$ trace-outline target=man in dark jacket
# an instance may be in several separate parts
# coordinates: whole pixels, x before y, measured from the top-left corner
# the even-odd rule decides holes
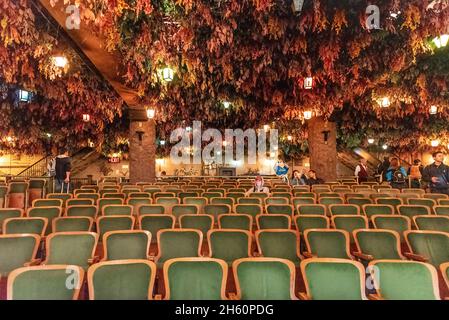
[[[440,151],[432,153],[432,156],[435,162],[425,167],[423,171],[423,180],[429,184],[430,189],[432,193],[436,193],[449,194],[449,167],[443,163],[444,159],[444,154]]]
[[[70,182],[71,161],[68,155],[68,151],[65,149],[61,149],[60,154],[56,157],[55,172],[55,193],[64,192],[69,192],[69,188],[68,186]]]

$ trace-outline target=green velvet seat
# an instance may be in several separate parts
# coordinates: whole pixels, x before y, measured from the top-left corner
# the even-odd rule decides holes
[[[220,215],[218,219],[218,225],[220,229],[234,229],[252,231],[253,221],[253,220],[252,216],[244,214],[223,214],[225,215]]]
[[[3,230],[2,228],[4,234],[35,234],[40,236],[44,236],[47,228],[48,223],[48,219],[40,217],[32,218],[22,217],[20,218],[10,218],[6,219],[3,223]]]
[[[218,221],[218,216],[224,214],[230,214],[231,212],[231,206],[224,204],[209,204],[204,206],[204,214],[212,215],[213,216],[215,221]]]
[[[338,215],[332,217],[332,223],[335,227],[337,229],[344,230],[348,232],[350,236],[350,240],[352,244],[354,241],[352,234],[354,230],[361,229],[365,229],[369,228],[368,220],[366,217],[358,215]]]
[[[98,214],[101,215],[102,213],[103,207],[109,205],[122,205],[124,204],[124,200],[119,198],[100,198],[98,201]]]
[[[435,212],[433,212],[433,207],[437,205],[437,203],[436,201],[432,199],[417,198],[413,198],[408,200],[408,204],[411,205],[423,206],[428,207],[431,214]]]
[[[130,205],[106,205],[102,207],[101,215],[104,216],[114,216],[121,215],[119,216],[132,215],[133,213],[133,207]]]
[[[293,217],[294,211],[294,210],[292,205],[284,204],[267,204],[266,207],[266,213],[269,214],[281,214],[288,215]]]
[[[28,209],[27,214],[28,217],[40,217],[47,218],[48,220],[48,224],[45,233],[46,236],[52,232],[52,224],[54,219],[60,217],[62,214],[62,208],[60,207],[36,207]]]
[[[119,192],[106,192],[102,194],[101,193],[101,197],[105,199],[120,199],[125,200],[126,196],[126,194]]]
[[[146,215],[165,214],[165,208],[163,205],[155,204],[151,204],[147,205],[141,205],[138,210],[138,214],[139,216]]]
[[[93,225],[94,219],[90,217],[61,217],[53,219],[53,229],[52,227],[53,232],[62,232],[79,231],[77,232],[86,231],[91,231]]]
[[[65,215],[69,217],[89,217],[95,219],[97,215],[97,207],[93,205],[71,205],[66,208],[66,213]]]
[[[151,239],[152,243],[157,243],[157,234],[159,230],[168,229],[173,229],[175,226],[175,219],[173,216],[164,214],[146,214],[139,217],[139,229],[149,231],[152,236]]]
[[[258,230],[255,234],[258,250],[258,251],[263,257],[272,258],[277,258],[286,259],[298,266],[301,258],[300,251],[300,242],[299,233],[293,230],[275,229],[269,229],[265,230]]]
[[[202,233],[200,231],[192,229],[167,229],[163,230],[159,230],[157,234],[158,242],[158,256],[155,258],[158,268],[161,268],[166,261],[173,258],[192,257],[200,257],[201,253],[201,247],[203,239]]]
[[[62,207],[63,205],[63,200],[59,199],[37,199],[33,201],[32,206],[35,207]]]
[[[256,216],[263,213],[263,210],[261,205],[257,204],[236,204],[234,208],[234,212],[237,214],[244,214],[251,215],[255,221]]]
[[[212,203],[210,202],[212,198],[216,198],[221,197],[224,195],[220,192],[204,192],[202,195],[202,197],[204,197],[208,199],[208,203]]]
[[[415,216],[413,217],[416,227],[417,225],[418,230],[439,231],[449,233],[449,216],[441,216],[426,215],[422,216]]]
[[[40,236],[33,234],[9,234],[7,235],[0,235],[0,277],[5,277],[12,271],[17,268],[24,267],[26,263],[31,263],[35,260],[40,241]]]
[[[234,205],[234,199],[230,197],[219,197],[215,198],[211,198],[210,200],[210,204],[225,204],[231,206],[231,209]]]
[[[45,265],[76,265],[82,267],[85,271],[93,260],[98,240],[98,234],[91,232],[60,232],[56,233],[53,233],[48,236],[46,240],[46,260],[42,263]]]
[[[326,214],[326,208],[324,205],[320,204],[301,204],[296,207],[299,215],[321,215],[325,216]]]
[[[249,257],[251,256],[251,250],[252,236],[249,231],[229,229],[222,229],[218,230],[210,230],[208,233],[209,257],[219,259],[226,261],[229,265],[237,259]]]
[[[204,240],[207,236],[207,232],[212,229],[214,224],[214,220],[213,216],[207,215],[195,215],[197,214],[192,215],[186,214],[188,215],[182,215],[179,220],[180,226],[180,228],[187,229],[195,229],[201,231],[203,235]]]
[[[361,208],[364,206],[362,205],[372,204],[372,200],[368,198],[356,198],[352,197],[347,199],[347,203],[350,204],[358,206],[361,212]]]
[[[226,288],[226,281],[228,273],[228,265],[223,261],[218,259],[204,258],[178,258],[168,260],[163,267],[166,292],[164,299],[169,300],[223,300],[227,298],[225,294]]]
[[[90,199],[94,201],[94,203],[97,203],[100,198],[100,194],[96,193],[79,193],[81,194],[77,194],[75,198],[78,199]]]
[[[129,198],[126,202],[127,205],[131,205],[133,208],[133,215],[137,215],[139,211],[139,207],[143,205],[147,205],[152,204],[152,200],[151,198],[147,198],[141,197],[142,198],[137,197],[135,198]]]
[[[127,230],[131,230],[134,228],[135,218],[132,216],[113,215],[115,216],[102,216],[97,218],[96,223],[97,231],[99,234],[101,240],[104,234],[109,231]]]
[[[440,232],[436,231],[413,231],[409,230],[404,233],[408,246],[411,249],[412,253],[421,257],[427,262],[431,264],[437,268],[443,263],[449,262],[449,233]]]
[[[152,200],[152,197],[150,193],[142,192],[132,192],[128,194],[127,199],[142,198],[144,198]]]
[[[263,199],[256,197],[245,197],[243,198],[239,198],[238,200],[238,204],[251,204],[262,205],[263,201]]]
[[[366,216],[370,219],[375,215],[393,215],[395,210],[394,206],[388,205],[371,204],[367,204],[362,206],[363,210],[363,211]]]
[[[236,283],[237,293],[236,298],[243,300],[297,300],[295,293],[295,266],[290,260],[262,257],[264,258],[245,258],[236,260],[233,265],[234,278]]]
[[[430,215],[430,211],[428,207],[420,205],[401,205],[397,208],[400,215],[409,217],[411,219],[416,216],[426,215]]]
[[[228,197],[234,199],[234,204],[237,204],[239,199],[245,197],[245,191],[236,191],[230,192],[230,191],[226,193],[226,197]],[[238,189],[236,190],[240,190],[242,189]]]
[[[294,221],[296,226],[296,230],[302,234],[307,230],[310,229],[328,229],[330,226],[329,218],[323,215],[299,215],[294,217]]]
[[[405,260],[405,257],[401,253],[400,236],[396,231],[379,229],[361,229],[353,232],[354,237],[357,248],[357,252],[353,252],[355,256],[361,258],[366,261],[388,259]]]
[[[329,211],[332,216],[341,215],[360,215],[360,210],[358,206],[350,204],[337,204],[333,205],[329,205]]]
[[[181,200],[181,203],[186,203],[184,202],[185,198],[192,198],[199,197],[199,192],[180,192],[178,195],[178,196]]]
[[[401,238],[401,242],[405,241],[404,240],[403,233],[408,230],[411,230],[411,220],[407,216],[389,215],[373,215],[372,218],[373,224],[376,229],[383,229],[395,231],[399,234]]]
[[[442,205],[434,206],[434,211],[436,215],[445,216],[449,216],[449,202],[448,205]]]
[[[89,268],[87,276],[90,300],[146,300],[153,299],[153,293],[156,274],[156,267],[154,262],[142,259],[134,259],[130,260],[124,260],[104,261],[94,265]]]
[[[44,266],[25,267],[17,269],[11,272],[8,278],[7,300],[75,300],[79,298],[80,289],[84,279],[84,272],[82,268],[74,265],[48,265]]]
[[[177,219],[179,219],[182,215],[189,214],[197,214],[199,213],[199,209],[198,206],[190,204],[177,204],[179,205],[174,205],[172,208],[172,215]]]
[[[398,206],[403,204],[403,200],[398,198],[388,197],[383,197],[375,199],[375,203],[377,204],[390,205],[394,207],[395,208],[395,212],[398,212],[397,209]]]
[[[62,206],[65,207],[67,206],[67,200],[73,199],[71,194],[55,193],[49,193],[51,194],[47,194],[46,198],[49,199],[59,199],[63,201]]]
[[[115,260],[138,259],[148,259],[149,255],[149,250],[152,236],[150,232],[145,230],[120,230],[118,231],[110,231],[105,233],[103,237],[103,248],[104,256],[103,260]]]
[[[291,217],[290,215],[276,214],[261,214],[257,216],[256,217],[257,228],[260,230],[263,229],[290,229],[291,223]]]
[[[96,202],[92,199],[68,199],[66,203],[66,207],[70,206],[81,205],[94,205],[95,203]]]
[[[3,222],[7,219],[12,218],[16,218],[23,217],[24,213],[23,209],[9,208],[0,208],[0,234],[3,227]]]
[[[438,284],[438,276],[436,270],[432,265],[420,262],[412,261],[384,260],[377,260],[369,263],[371,275],[377,288],[377,294],[380,298],[390,300],[440,300]]]
[[[301,270],[305,283],[306,293],[299,296],[302,298],[316,300],[366,300],[365,291],[365,269],[361,263],[344,259],[332,259],[313,258],[301,261]]]
[[[304,237],[306,242],[307,252],[303,254],[307,257],[331,258],[352,259],[350,252],[350,237],[348,232],[343,230],[325,229],[309,229],[304,232]]]
[[[318,199],[318,203],[321,204],[328,206],[334,204],[344,204],[344,202],[343,198],[335,197],[323,197]]]

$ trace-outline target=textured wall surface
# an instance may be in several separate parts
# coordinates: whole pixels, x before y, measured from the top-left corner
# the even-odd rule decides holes
[[[156,138],[155,131],[155,124],[153,119],[148,121],[130,121],[130,136],[129,165],[129,176],[131,182],[149,182],[155,180],[155,154],[156,150],[155,139]],[[140,142],[138,131],[143,133],[141,135],[142,139]]]
[[[308,124],[308,140],[310,155],[310,167],[317,172],[317,177],[324,179],[326,181],[336,181],[337,177],[337,161],[336,138],[336,127],[335,123],[327,122],[322,118],[318,117],[319,118],[312,118]],[[330,131],[328,136],[327,143],[325,142],[323,131]]]

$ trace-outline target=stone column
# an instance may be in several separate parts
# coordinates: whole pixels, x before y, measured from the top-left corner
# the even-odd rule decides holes
[[[129,151],[129,175],[131,183],[142,182],[151,182],[155,181],[155,167],[156,163],[155,159],[156,153],[156,147],[155,143],[156,137],[155,121],[152,119],[147,119],[145,111],[144,109],[143,112],[130,112]]]
[[[332,122],[327,122],[321,117],[315,117],[308,121],[308,140],[310,159],[310,168],[316,171],[318,177],[328,182],[337,180],[337,160],[336,137],[336,124]],[[327,134],[327,141],[325,141],[326,136]]]

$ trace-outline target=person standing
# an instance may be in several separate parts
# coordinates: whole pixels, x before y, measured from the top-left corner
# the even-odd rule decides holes
[[[435,162],[425,167],[423,171],[423,180],[429,184],[430,189],[431,193],[440,193],[449,195],[449,167],[443,163],[444,159],[444,155],[440,150],[431,154]]]
[[[56,157],[55,166],[55,193],[63,193],[68,192],[69,188],[71,169],[71,160],[66,149],[61,149],[59,153],[61,153]]]
[[[367,160],[364,158],[363,157],[360,161],[360,163],[356,166],[354,174],[358,179],[358,181],[359,183],[368,181],[368,176]]]
[[[385,156],[383,162],[380,164],[379,164],[377,173],[381,176],[380,177],[379,181],[381,184],[381,182],[386,180],[386,173],[390,166],[390,162],[388,157],[386,156]]]
[[[407,176],[406,170],[401,166],[400,167],[398,158],[392,158],[390,162],[390,166],[386,172],[385,177],[386,177],[386,181],[388,181],[392,187],[392,188],[401,189],[406,188],[407,186],[406,180]]]
[[[421,182],[423,170],[423,166],[421,164],[421,160],[417,159],[415,159],[413,164],[408,170],[408,174],[411,180],[411,187],[414,188],[421,188]]]

